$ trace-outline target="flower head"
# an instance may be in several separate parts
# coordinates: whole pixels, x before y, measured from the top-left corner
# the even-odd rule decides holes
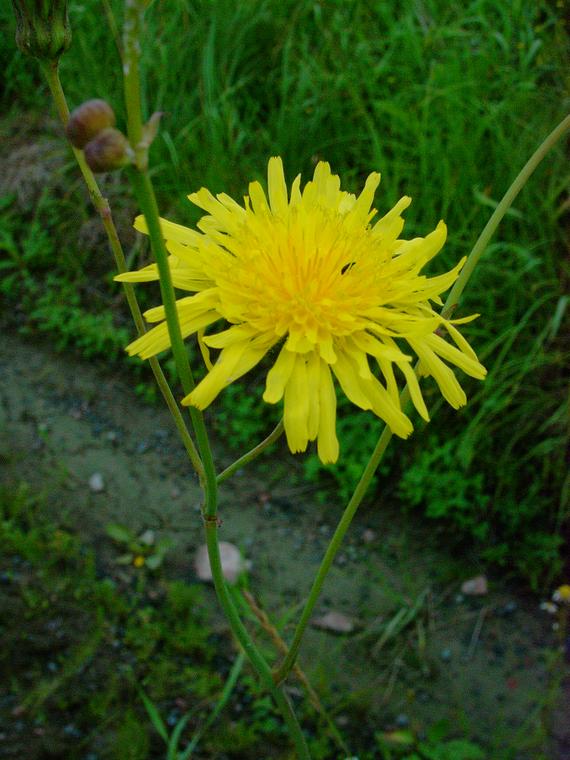
[[[381,417],[396,435],[405,438],[412,432],[412,424],[399,405],[398,379],[408,381],[414,406],[425,420],[430,419],[412,364],[413,353],[420,359],[421,374],[433,376],[446,400],[457,409],[467,400],[450,364],[481,380],[486,371],[452,321],[442,318],[432,307],[456,279],[464,261],[446,274],[430,278],[421,273],[424,266],[440,251],[447,234],[443,221],[426,238],[400,239],[404,223],[400,213],[412,202],[405,196],[384,216],[374,222],[377,212],[370,206],[381,175],[370,174],[359,197],[340,190],[340,180],[323,161],[316,166],[313,178],[302,189],[299,175],[287,190],[281,158],[270,158],[268,169],[268,198],[259,182],[251,182],[243,207],[223,192],[215,197],[204,188],[188,197],[208,214],[197,223],[199,232],[161,219],[174,286],[194,294],[176,301],[183,338],[196,332],[207,356],[207,346],[221,352],[205,377],[182,402],[204,410],[226,386],[249,371],[273,348],[278,354],[267,374],[264,401],[274,404],[284,399],[284,424],[289,448],[294,452],[304,451],[309,441],[317,439],[319,458],[326,463],[338,458],[334,377],[350,402]],[[129,354],[148,358],[170,346],[163,306],[146,311],[147,321],[161,323],[127,347]],[[155,264],[115,278],[122,281],[139,282],[159,279]],[[227,327],[204,336],[204,330],[222,319]],[[145,221],[139,216],[134,227],[146,233]],[[438,333],[445,330],[452,343]]]

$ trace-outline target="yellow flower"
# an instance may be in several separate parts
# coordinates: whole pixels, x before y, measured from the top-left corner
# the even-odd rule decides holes
[[[264,401],[274,404],[284,399],[284,427],[291,452],[304,452],[309,441],[317,439],[319,457],[324,463],[335,462],[339,451],[336,433],[336,396],[333,377],[351,402],[383,419],[395,434],[405,439],[412,431],[412,424],[400,407],[398,381],[407,380],[415,408],[426,421],[430,418],[411,364],[414,353],[421,361],[421,374],[433,376],[446,400],[456,409],[466,403],[466,396],[449,364],[480,380],[487,373],[454,324],[469,320],[445,320],[431,308],[458,277],[463,260],[448,273],[429,278],[420,271],[441,250],[447,235],[443,221],[427,237],[404,240],[399,237],[404,225],[401,213],[412,201],[404,196],[391,211],[373,223],[377,211],[370,206],[381,175],[370,174],[359,197],[340,190],[340,180],[323,161],[316,166],[313,178],[301,189],[300,175],[295,179],[288,194],[281,158],[271,158],[268,167],[268,198],[259,182],[251,182],[243,207],[223,192],[215,197],[204,187],[188,199],[209,213],[198,222],[198,231],[161,219],[174,286],[194,294],[176,301],[183,338],[196,332],[210,372],[181,403],[205,409],[225,386],[244,375],[274,348],[278,354],[267,374]],[[148,358],[170,346],[163,306],[146,311],[147,321],[161,323],[127,347],[128,354]],[[115,278],[122,281],[137,282],[159,279],[155,264]],[[204,329],[223,319],[230,326],[204,338]],[[214,366],[209,363],[207,346],[220,351]],[[134,227],[146,233],[144,218],[138,216]],[[451,337],[452,344],[439,334],[443,330]]]
[[[138,555],[134,557],[133,562],[134,567],[139,568],[143,567],[145,564],[145,559],[142,555]]]

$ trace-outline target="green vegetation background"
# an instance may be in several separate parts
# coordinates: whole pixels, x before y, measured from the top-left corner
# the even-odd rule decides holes
[[[290,180],[300,171],[307,179],[317,160],[328,160],[347,188],[357,192],[370,170],[381,170],[383,178],[375,203],[381,213],[405,193],[413,197],[405,229],[406,236],[425,235],[443,217],[449,226],[449,242],[431,272],[448,268],[469,251],[493,208],[527,158],[568,109],[568,39],[566,2],[476,0],[467,4],[436,0],[397,3],[296,0],[159,1],[150,8],[143,52],[146,115],[158,110],[166,112],[151,157],[162,214],[189,225],[199,217],[185,195],[201,186],[241,197],[251,179],[264,177],[268,156],[281,154]],[[482,558],[514,568],[535,586],[559,572],[563,525],[568,515],[563,462],[567,408],[564,368],[568,362],[567,313],[567,166],[561,146],[540,167],[503,223],[469,287],[459,314],[481,313],[465,331],[490,373],[485,383],[466,382],[470,405],[457,415],[446,408],[429,386],[426,392],[434,421],[405,445],[394,446],[380,475],[385,494],[415,508],[479,546]],[[0,285],[8,325],[30,334],[43,333],[59,347],[77,347],[85,357],[124,362],[122,349],[132,332],[118,287],[112,283],[111,259],[54,118],[52,106],[36,65],[15,49],[10,5],[0,7],[3,35],[0,49],[3,158]],[[69,3],[74,42],[62,62],[61,75],[71,108],[94,96],[109,100],[124,125],[119,57],[98,0]],[[304,474],[326,487],[333,479],[342,497],[349,493],[381,428],[377,420],[340,403],[339,426],[343,449],[339,466],[324,472],[314,455],[303,459]],[[241,448],[259,438],[280,412],[261,405],[262,370],[222,395],[215,414],[230,443]],[[148,250],[129,228],[136,211],[122,177],[110,176],[103,181],[121,228],[133,268],[148,261]],[[131,363],[131,377],[143,394],[150,395],[147,373]],[[146,305],[156,303],[158,292],[147,286],[139,289]],[[120,25],[121,3],[112,3]]]

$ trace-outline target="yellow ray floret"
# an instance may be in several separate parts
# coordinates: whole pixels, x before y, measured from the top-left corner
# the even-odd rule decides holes
[[[432,376],[445,399],[456,409],[467,401],[452,366],[479,380],[487,373],[455,325],[469,320],[445,320],[434,309],[461,271],[462,260],[449,273],[429,278],[421,270],[441,250],[447,235],[443,221],[426,238],[400,239],[404,224],[401,214],[412,200],[405,196],[379,220],[372,204],[381,175],[370,174],[359,197],[340,190],[340,180],[323,161],[316,166],[312,179],[302,189],[299,175],[288,190],[280,157],[269,159],[267,195],[259,182],[251,182],[243,207],[224,193],[214,197],[205,187],[188,198],[206,212],[194,230],[161,219],[174,286],[194,294],[176,301],[183,337],[197,333],[203,355],[209,358],[209,348],[219,352],[203,380],[182,402],[204,410],[226,386],[256,366],[275,347],[276,359],[267,373],[264,402],[284,404],[284,425],[289,448],[294,452],[305,451],[309,441],[317,440],[318,455],[324,463],[335,462],[340,451],[336,435],[336,383],[351,402],[383,419],[395,434],[405,439],[412,431],[412,423],[399,405],[399,382],[408,382],[413,405],[426,421],[429,417],[412,361],[419,358],[422,376]],[[146,320],[159,324],[127,347],[128,352],[148,359],[170,345],[162,306],[147,311]],[[120,276],[115,279],[132,283],[159,279],[155,264]],[[205,335],[205,330],[221,319],[225,323],[221,331]],[[141,216],[134,222],[138,231],[148,232]]]

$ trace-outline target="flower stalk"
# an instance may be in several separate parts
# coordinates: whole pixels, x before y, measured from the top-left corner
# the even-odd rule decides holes
[[[87,164],[82,151],[72,145],[71,148],[84,180],[91,200],[102,221],[115,262],[118,273],[125,273],[127,269],[126,260],[108,201],[102,194],[93,173]],[[203,466],[197,450],[185,423],[181,412],[157,359],[153,357],[150,361],[151,368],[160,391],[171,414],[181,439],[192,464],[201,479],[203,476]],[[41,67],[47,82],[62,125],[66,127],[69,121],[70,113],[59,76],[58,61],[41,61]],[[143,335],[146,331],[145,325],[133,286],[129,283],[123,283],[123,288],[132,317],[139,335]]]
[[[218,484],[227,479],[237,471],[245,466],[256,458],[282,435],[284,430],[283,420],[281,420],[270,434],[266,438],[253,448],[230,465],[217,476],[217,480]]]

